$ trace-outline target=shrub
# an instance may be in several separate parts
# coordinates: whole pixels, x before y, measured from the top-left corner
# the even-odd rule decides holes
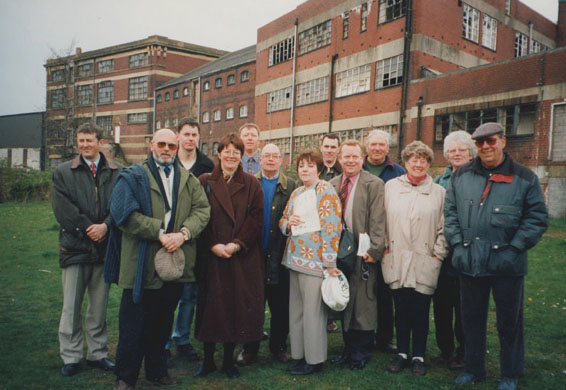
[[[26,167],[20,167],[12,168],[8,166],[7,161],[3,160],[0,163],[0,202],[13,201],[18,201],[25,202],[28,200],[44,200],[48,199],[51,185],[51,173],[39,171]]]

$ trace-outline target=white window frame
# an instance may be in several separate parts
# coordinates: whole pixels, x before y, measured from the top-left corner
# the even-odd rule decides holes
[[[396,19],[405,16],[406,12],[407,4],[407,0],[379,0],[379,24],[385,23]]]
[[[110,136],[112,133],[113,121],[113,117],[114,116],[111,115],[107,116],[97,116],[96,119],[96,124],[102,128],[103,130],[103,136]]]
[[[210,113],[208,111],[204,111],[206,112],[203,112],[202,117],[202,122],[205,123],[209,123],[210,119]]]
[[[221,121],[221,110],[218,109],[213,112],[213,119],[215,122],[220,121]]]
[[[234,117],[234,108],[232,107],[230,107],[226,109],[226,118],[227,120],[235,118]]]
[[[403,69],[404,65],[403,60],[403,54],[382,60],[381,60],[376,63],[376,73],[375,88],[380,89],[389,87],[401,84],[403,80]]]
[[[129,65],[130,69],[142,67],[148,65],[148,54],[146,53],[140,53],[129,56]]]
[[[289,87],[267,93],[267,113],[283,110],[290,109],[292,101],[291,98],[291,93],[292,91],[290,85]]]
[[[114,61],[113,59],[109,59],[107,60],[103,60],[98,62],[97,71],[98,69],[98,74],[102,74],[110,72],[114,70]]]
[[[203,91],[209,91],[210,89],[210,82],[211,81],[208,80],[204,81],[203,86]]]
[[[188,87],[184,87],[183,90],[183,96],[188,96],[189,94],[189,89]]]
[[[301,106],[315,103],[327,100],[328,98],[328,75],[320,78],[314,79],[297,85],[296,98],[296,105]]]
[[[479,25],[480,11],[476,9],[465,3],[464,2],[463,9],[463,36],[464,38],[477,43],[479,42]]]
[[[294,49],[295,41],[294,36],[291,36],[273,45],[269,49],[269,66],[271,66],[284,62],[293,58],[294,56]]]
[[[110,81],[103,81],[98,83],[97,86],[97,103],[112,103],[114,98],[114,94],[113,81],[109,80]]]
[[[247,105],[243,105],[239,107],[239,117],[242,118],[246,118],[248,115],[248,107]]]
[[[370,89],[371,66],[367,64],[343,71],[336,74],[336,88],[335,97],[341,97],[348,96],[369,91]]]
[[[483,46],[496,52],[497,38],[497,34],[498,20],[484,13],[482,20],[482,46]]]
[[[133,101],[142,100],[147,99],[148,91],[147,93],[148,87],[148,80],[147,76],[138,77],[130,78],[128,84],[128,100]]]
[[[300,33],[298,37],[298,54],[304,54],[330,44],[331,42],[331,20],[327,20]]]
[[[139,112],[137,113],[128,113],[127,118],[128,124],[138,124],[147,123],[147,112]]]
[[[528,55],[529,40],[528,36],[520,32],[516,31],[515,34],[515,38],[514,53],[515,57],[519,57]]]
[[[79,85],[77,88],[77,104],[80,105],[90,105],[92,102],[92,90],[93,92],[92,84],[87,84],[89,85]]]
[[[249,71],[247,70],[243,71],[242,71],[240,75],[240,82],[245,82],[249,81]]]

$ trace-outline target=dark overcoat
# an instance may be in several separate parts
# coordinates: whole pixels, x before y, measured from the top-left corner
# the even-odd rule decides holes
[[[211,219],[199,241],[199,293],[195,324],[195,337],[202,342],[221,342],[242,343],[261,339],[264,317],[264,266],[261,249],[261,234],[264,207],[263,192],[260,184],[254,176],[244,173],[240,165],[228,184],[224,179],[220,168],[217,164],[211,174],[202,174],[199,179],[208,195],[211,206]],[[216,257],[209,249],[218,243],[227,244],[231,242],[238,243],[242,248],[229,259]]]

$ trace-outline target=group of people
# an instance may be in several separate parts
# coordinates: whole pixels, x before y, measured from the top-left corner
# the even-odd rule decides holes
[[[147,161],[124,169],[104,156],[101,128],[89,122],[77,130],[78,157],[59,166],[53,176],[53,211],[60,225],[60,264],[63,270],[64,301],[59,333],[63,377],[78,374],[83,353],[82,299],[89,292],[85,326],[88,365],[116,373],[116,390],[134,390],[143,360],[146,378],[158,386],[174,386],[179,383],[167,373],[172,363],[171,345],[175,342],[177,358],[201,360],[189,340],[194,316],[194,337],[203,343],[204,360],[194,376],[202,378],[217,370],[214,357],[219,342],[223,347],[221,372],[230,379],[240,376],[237,366],[250,365],[257,357],[263,332],[265,302],[271,311],[269,349],[275,361],[291,362],[291,375],[305,375],[320,371],[327,358],[328,309],[321,296],[322,280],[340,275],[337,260],[342,231],[349,230],[364,248],[359,253],[347,275],[351,297],[344,311],[333,314],[342,324],[343,351],[330,362],[362,371],[370,359],[372,347],[396,353],[387,371],[397,374],[408,366],[414,375],[424,375],[430,304],[433,300],[437,343],[444,363],[452,369],[463,369],[455,383],[470,384],[486,380],[486,328],[490,291],[495,301],[501,348],[499,390],[515,389],[524,369],[523,311],[523,280],[527,270],[527,250],[534,246],[547,228],[547,211],[537,176],[504,152],[506,141],[502,125],[486,122],[472,133],[455,131],[444,139],[444,154],[450,165],[434,180],[429,174],[434,152],[421,141],[410,142],[401,153],[403,168],[389,158],[390,134],[372,129],[363,144],[328,134],[323,137],[320,149],[301,150],[295,160],[300,184],[282,173],[283,154],[274,143],[259,149],[260,129],[250,122],[219,140],[217,165],[198,150],[200,127],[194,119],[182,119],[177,132],[161,128],[153,136]],[[115,364],[107,357],[106,306],[110,282],[123,289],[119,312],[119,336]],[[184,258],[184,269],[173,281],[163,276],[155,263],[166,255]],[[237,343],[243,345],[238,357],[233,357]]]

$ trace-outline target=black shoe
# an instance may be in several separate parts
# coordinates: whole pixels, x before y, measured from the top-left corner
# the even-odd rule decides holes
[[[177,356],[188,361],[196,361],[200,360],[200,357],[198,353],[193,347],[190,343],[185,345],[178,345],[176,349],[177,351]]]
[[[331,359],[331,363],[337,365],[342,365],[348,363],[350,360],[350,356],[347,354],[343,352],[340,356],[334,357],[336,358]]]
[[[304,359],[300,359],[294,364],[290,367],[290,370],[293,371],[298,369],[304,365],[306,363]]]
[[[235,379],[239,377],[240,377],[240,373],[238,369],[233,365],[226,367],[222,367],[222,372],[225,374],[227,378],[231,379]]]
[[[217,366],[213,365],[209,367],[204,364],[202,364],[199,368],[193,375],[193,377],[198,378],[202,378],[215,371],[216,371],[216,367]]]
[[[73,376],[79,372],[80,370],[80,364],[78,363],[68,363],[70,364],[65,364],[61,369],[61,375],[65,377],[69,377]]]
[[[354,371],[361,370],[363,370],[365,367],[367,363],[367,360],[355,360],[357,361],[352,361],[350,365],[350,369]]]
[[[401,372],[404,368],[408,366],[408,359],[403,358],[401,355],[396,355],[393,359],[389,368],[388,369],[389,372],[393,373],[397,373]]]
[[[316,364],[312,365],[305,362],[304,363],[304,364],[296,369],[295,370],[291,369],[290,373],[292,374],[290,375],[307,375],[322,371],[323,365],[323,363]]]
[[[102,358],[102,359],[94,361],[90,360],[87,360],[87,364],[92,367],[95,368],[106,371],[113,371],[115,367],[115,363],[109,359],[107,358]]]
[[[413,359],[411,364],[411,368],[412,374],[416,375],[423,376],[426,374],[426,369],[424,363],[418,359]]]

